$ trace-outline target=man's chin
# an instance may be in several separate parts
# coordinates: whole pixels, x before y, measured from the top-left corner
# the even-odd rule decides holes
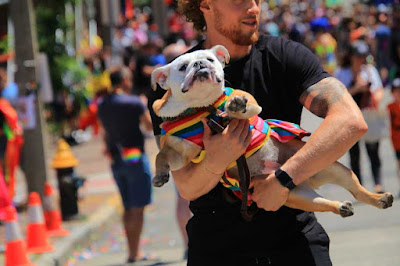
[[[233,39],[232,37],[232,42],[236,44],[237,45],[252,45],[256,43],[258,41],[259,37],[258,31],[253,33],[250,36],[242,34],[240,36],[236,35]]]

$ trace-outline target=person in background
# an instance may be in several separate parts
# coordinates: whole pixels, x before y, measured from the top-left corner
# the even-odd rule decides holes
[[[5,84],[5,86],[1,93],[1,97],[7,100],[12,104],[17,99],[18,95],[18,87],[16,83],[14,82],[8,82],[7,77],[7,72],[4,68],[0,68],[0,76],[2,80]]]
[[[147,97],[151,90],[151,84],[150,80],[151,74],[155,68],[161,66],[161,63],[166,63],[162,59],[160,62],[160,57],[157,58],[157,54],[158,48],[155,43],[150,42],[142,47],[141,52],[137,55],[136,60],[136,66],[134,76],[134,85],[133,94],[138,95],[144,95]]]
[[[333,75],[335,70],[337,66],[336,53],[337,42],[333,37],[327,30],[327,26],[318,26],[315,30],[316,38],[312,45],[312,49],[319,59],[324,70]]]
[[[400,184],[400,78],[397,78],[393,80],[391,89],[393,98],[393,102],[388,105],[387,107],[389,111],[390,115],[391,129],[391,138],[393,147],[395,151],[396,158],[398,163],[398,174],[399,186]],[[400,197],[400,188],[399,191],[398,197]]]
[[[145,130],[151,130],[152,126],[150,116],[148,111],[138,96],[130,95],[132,87],[132,77],[129,69],[117,67],[111,70],[110,75],[112,90],[110,94],[105,96],[99,100],[98,109],[98,116],[104,128],[107,148],[112,160],[111,167],[113,175],[118,187],[124,205],[123,222],[125,228],[128,245],[128,256],[127,263],[131,263],[146,258],[139,253],[139,243],[144,221],[144,207],[151,203],[151,175],[149,161],[145,152],[144,145],[144,137],[139,125],[143,124]]]
[[[336,77],[343,82],[359,107],[363,112],[365,118],[370,117],[370,115],[375,114],[384,95],[383,86],[377,69],[371,64],[367,64],[367,58],[370,54],[370,48],[366,42],[359,40],[353,43],[343,61],[341,67],[336,73]],[[376,123],[382,122],[378,120],[371,121],[367,122],[369,129],[364,138],[365,144],[370,162],[375,185],[374,188],[375,192],[383,192],[381,180],[381,161],[379,155],[379,144],[380,136],[376,136],[372,133],[380,130],[374,130],[378,127]],[[362,176],[360,168],[360,145],[358,141],[349,151],[351,168],[362,183]]]
[[[0,96],[0,178],[4,179],[8,192],[8,197],[4,194],[5,201],[12,201],[15,195],[16,175],[16,169],[19,164],[21,147],[23,143],[23,130],[19,122],[17,112],[7,99]],[[3,90],[7,85],[7,76],[5,71],[0,71],[0,95],[2,95]],[[3,190],[4,186],[2,186]]]

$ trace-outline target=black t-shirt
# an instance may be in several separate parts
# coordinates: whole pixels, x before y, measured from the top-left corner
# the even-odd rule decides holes
[[[118,159],[119,155],[114,145],[117,145],[121,147],[136,147],[144,150],[144,137],[140,129],[140,116],[142,116],[145,111],[145,107],[138,96],[120,94],[111,94],[106,96],[105,96],[99,101],[98,114],[106,132],[108,148],[114,158]]]
[[[151,89],[151,78],[143,73],[143,70],[145,66],[150,66],[150,55],[146,53],[141,53],[137,55],[136,65],[136,69],[134,73],[134,87],[133,94],[138,95],[143,94],[147,95]]]
[[[280,38],[265,35],[261,35],[258,42],[253,46],[249,55],[237,60],[232,60],[224,69],[226,82],[225,86],[243,90],[252,94],[263,109],[260,115],[263,119],[278,119],[300,124],[302,106],[298,98],[310,86],[329,76],[323,69],[315,55],[309,49],[298,43]],[[188,233],[191,240],[190,247],[195,247],[207,239],[210,250],[227,244],[232,245],[232,251],[243,252],[247,254],[258,254],[265,251],[266,247],[271,248],[297,236],[301,233],[309,230],[316,224],[316,219],[313,213],[283,207],[275,212],[267,212],[263,210],[259,210],[251,222],[245,222],[240,215],[240,201],[232,203],[226,201],[225,193],[230,194],[229,190],[218,184],[212,191],[190,203],[190,207],[195,216],[188,225]],[[160,134],[159,124],[163,121],[151,111],[155,135]],[[164,91],[160,87],[149,101],[150,107],[155,99],[162,97]],[[247,248],[245,252],[238,248],[238,242],[247,241]],[[199,44],[187,52],[203,49],[203,43]]]

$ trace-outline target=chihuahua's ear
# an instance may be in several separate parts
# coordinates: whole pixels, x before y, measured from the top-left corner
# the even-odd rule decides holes
[[[230,59],[230,56],[228,51],[224,46],[220,45],[217,45],[213,47],[209,50],[217,57],[217,59],[220,61],[223,66],[224,68],[225,66],[225,65],[229,63]]]
[[[151,77],[151,85],[154,91],[157,89],[157,84],[159,84],[162,89],[166,90],[168,89],[166,86],[167,79],[170,72],[170,68],[169,65],[168,65],[161,67],[157,68],[152,72]]]

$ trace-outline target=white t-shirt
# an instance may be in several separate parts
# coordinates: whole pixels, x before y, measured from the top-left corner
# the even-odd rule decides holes
[[[371,92],[373,93],[377,91],[378,89],[383,87],[383,85],[377,69],[372,65],[363,65],[361,68],[361,78],[368,82],[371,82]],[[346,68],[339,68],[335,73],[336,78],[342,82],[347,88],[350,88],[354,79],[352,71],[350,67]]]

